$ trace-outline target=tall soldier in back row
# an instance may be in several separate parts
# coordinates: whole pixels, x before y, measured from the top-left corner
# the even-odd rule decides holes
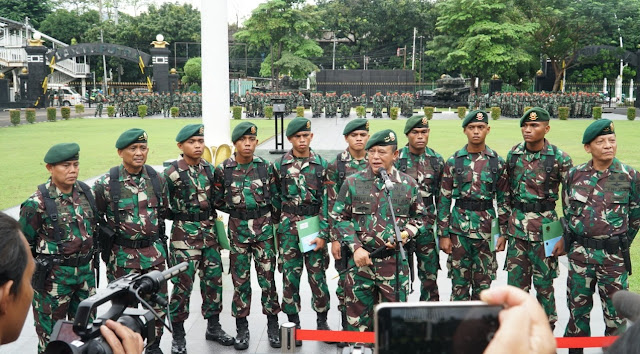
[[[430,132],[429,123],[425,115],[416,115],[408,119],[405,125],[404,132],[408,139],[408,144],[399,151],[399,156],[395,163],[395,167],[400,171],[409,175],[416,180],[423,201],[426,209],[426,216],[423,221],[421,230],[413,242],[407,245],[409,259],[410,271],[413,272],[413,253],[415,253],[418,267],[418,276],[421,283],[420,292],[420,301],[439,301],[439,294],[437,282],[437,274],[439,267],[439,259],[433,227],[436,221],[436,207],[439,196],[441,175],[444,167],[444,161],[442,156],[427,146]]]
[[[235,147],[235,154],[216,167],[214,177],[216,208],[229,214],[230,266],[234,289],[232,308],[232,315],[236,318],[237,336],[233,347],[238,350],[248,349],[250,337],[248,319],[250,313],[252,296],[251,281],[251,265],[254,258],[258,282],[262,291],[261,301],[263,314],[267,316],[267,335],[271,347],[277,348],[281,346],[277,313],[281,312],[276,289],[274,275],[276,264],[276,249],[274,243],[272,216],[272,203],[271,196],[276,193],[273,175],[269,175],[270,162],[254,155],[257,144],[257,126],[249,122],[242,122],[235,127],[231,137]]]
[[[566,177],[563,188],[563,199],[567,201],[568,206],[565,210],[566,226],[564,237],[569,262],[567,284],[567,302],[570,314],[565,333],[565,337],[579,337],[590,336],[590,315],[593,305],[593,295],[597,286],[601,301],[605,327],[605,335],[609,336],[625,329],[625,322],[618,315],[610,297],[617,291],[628,289],[628,277],[631,273],[629,249],[640,227],[640,176],[638,171],[616,159],[617,144],[613,121],[602,119],[594,122],[585,130],[582,141],[585,151],[593,156],[590,161],[572,168]],[[569,353],[582,353],[582,349],[569,349]]]
[[[331,211],[338,196],[341,187],[346,177],[358,172],[364,171],[368,166],[368,159],[365,147],[369,137],[369,122],[365,119],[354,119],[347,124],[343,130],[344,138],[348,145],[347,149],[337,155],[335,159],[327,166],[327,194],[328,210]],[[343,236],[334,232],[333,225],[330,226],[331,244],[331,251],[336,262],[335,266],[336,270],[341,271],[345,268],[349,258],[348,246],[343,241]],[[342,273],[340,277],[336,291],[339,302],[338,308],[342,316],[342,329],[346,331],[348,326],[344,301],[344,281],[346,274]],[[342,347],[346,346],[346,342],[339,342],[337,347]],[[328,223],[332,224],[331,218]]]
[[[19,222],[36,262],[36,269],[32,281],[34,290],[33,305],[34,320],[38,339],[38,353],[42,353],[49,342],[53,327],[58,320],[73,320],[80,302],[95,294],[95,275],[91,260],[94,254],[94,240],[96,204],[90,187],[77,179],[79,171],[79,146],[75,143],[62,143],[51,146],[44,159],[50,177],[47,182],[38,186],[38,190],[21,205]]]
[[[549,113],[542,108],[536,107],[525,112],[520,121],[521,130],[524,142],[515,145],[507,155],[507,175],[509,186],[507,204],[512,207],[507,229],[508,243],[505,267],[508,274],[508,283],[529,292],[532,281],[536,291],[536,296],[548,316],[552,330],[557,320],[553,282],[558,270],[558,257],[563,251],[562,242],[558,242],[551,257],[546,257],[544,244],[542,236],[544,227],[558,219],[555,209],[559,196],[559,187],[572,165],[572,160],[566,153],[548,142],[545,136],[550,130]]]
[[[167,184],[163,176],[159,175],[151,166],[145,164],[149,150],[147,143],[148,136],[145,130],[134,128],[123,132],[116,142],[115,146],[122,161],[121,165],[113,167],[95,182],[94,190],[100,218],[105,220],[114,234],[110,240],[113,245],[103,246],[103,259],[107,257],[107,277],[110,282],[131,273],[145,274],[153,270],[164,271],[167,254],[164,221],[168,213],[168,195]],[[163,329],[162,321],[156,321],[156,341],[147,347],[146,353],[151,354],[162,353],[160,345]],[[157,295],[167,299],[166,284]],[[154,310],[162,315],[165,309],[159,305],[155,305]]]
[[[215,225],[217,218],[213,196],[213,167],[202,156],[205,147],[204,138],[204,126],[200,124],[189,124],[182,128],[176,136],[177,146],[182,152],[181,157],[171,163],[165,170],[163,174],[168,187],[173,223],[171,233],[171,266],[186,262],[190,265],[187,270],[172,278],[173,288],[169,305],[173,330],[172,354],[183,354],[187,352],[186,347],[184,324],[189,315],[190,298],[197,271],[200,281],[200,289],[202,297],[202,315],[208,321],[205,338],[227,346],[232,345],[234,341],[220,326],[219,315],[222,309],[222,263]]]

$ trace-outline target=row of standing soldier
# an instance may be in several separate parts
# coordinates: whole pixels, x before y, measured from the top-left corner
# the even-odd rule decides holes
[[[479,109],[486,110],[492,107],[497,107],[501,108],[501,115],[509,117],[518,117],[529,107],[540,107],[546,110],[552,117],[558,118],[558,107],[568,107],[570,117],[583,118],[591,118],[593,108],[601,105],[603,101],[599,93],[579,92],[546,92],[545,91],[532,93],[526,92],[496,92],[489,96],[488,94],[482,95],[471,94],[468,100],[469,110]]]
[[[95,116],[102,117],[102,107],[104,103],[115,107],[115,117],[134,117],[139,115],[139,106],[143,105],[147,106],[147,116],[163,114],[161,115],[166,118],[171,116],[171,108],[174,107],[178,108],[178,117],[198,117],[202,115],[202,97],[201,93],[191,92],[182,93],[134,92],[123,90],[115,94],[110,94],[105,97],[100,91],[95,98],[97,105]],[[97,98],[102,95],[102,99]]]
[[[373,306],[379,301],[401,301],[407,298],[409,267],[405,263],[395,278],[395,252],[374,253],[388,244],[394,232],[387,202],[391,200],[408,249],[417,255],[421,300],[439,300],[436,278],[438,267],[436,236],[440,239],[440,249],[449,254],[449,275],[452,279],[452,300],[477,299],[481,290],[488,288],[497,271],[496,257],[490,246],[491,220],[498,220],[501,235],[496,244],[496,251],[507,250],[508,283],[529,291],[531,280],[553,328],[557,319],[552,283],[557,274],[557,255],[569,253],[568,304],[570,315],[566,336],[589,335],[590,282],[599,284],[608,336],[623,324],[611,304],[611,293],[628,287],[628,248],[640,225],[640,186],[637,172],[615,158],[615,135],[611,121],[598,120],[586,130],[582,141],[593,160],[573,169],[569,156],[543,138],[550,129],[548,112],[534,107],[520,119],[524,141],[510,150],[506,161],[484,143],[490,129],[486,112],[471,111],[462,123],[469,143],[446,161],[427,145],[430,130],[425,117],[413,117],[404,125],[409,144],[397,151],[397,135],[389,130],[376,133],[369,139],[367,120],[352,120],[342,132],[349,147],[330,164],[311,149],[311,122],[303,117],[292,120],[286,130],[293,149],[272,165],[253,155],[257,142],[257,127],[249,122],[240,123],[231,134],[237,152],[214,170],[201,156],[204,146],[202,125],[187,125],[175,138],[184,155],[160,176],[146,166],[147,134],[135,128],[122,134],[116,145],[123,162],[97,181],[93,192],[77,180],[79,147],[75,144],[54,145],[44,158],[52,178],[21,206],[20,221],[38,262],[37,279],[42,279],[33,302],[40,351],[48,339],[53,322],[74,315],[77,302],[95,292],[92,258],[96,214],[107,236],[103,241],[109,280],[132,271],[145,272],[185,260],[191,264],[188,272],[175,279],[169,308],[174,326],[172,353],[186,353],[183,322],[188,315],[188,301],[196,271],[202,280],[203,314],[208,321],[206,338],[241,349],[248,348],[249,334],[247,320],[250,302],[249,259],[255,258],[271,346],[280,346],[277,314],[281,311],[300,328],[300,280],[303,264],[307,269],[318,329],[329,329],[326,316],[330,306],[325,273],[329,260],[325,243],[330,242],[337,269],[351,268],[341,276],[337,292],[344,330],[371,330]],[[236,318],[237,334],[235,340],[224,332],[219,323],[222,297],[220,247],[215,227],[216,209],[229,213],[230,264],[234,286],[232,313]],[[552,257],[545,257],[541,234],[543,225],[558,219],[555,209],[561,181],[565,181],[563,209],[567,222],[564,243],[557,244]],[[301,253],[295,223],[317,214],[321,228],[313,251]],[[276,265],[283,274],[283,302],[278,304],[273,275]],[[163,218],[174,219],[170,249],[163,245]],[[384,199],[385,187],[378,174],[380,167],[386,169],[396,188]],[[53,214],[48,198],[54,202],[58,212]],[[159,352],[156,342],[147,351]]]

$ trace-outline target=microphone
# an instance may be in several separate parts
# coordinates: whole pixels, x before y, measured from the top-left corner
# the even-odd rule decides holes
[[[379,175],[380,174],[384,181],[385,187],[388,191],[390,191],[394,189],[394,185],[392,181],[390,179],[385,168],[381,167],[380,167],[378,171]]]
[[[620,290],[615,293],[612,297],[612,301],[615,308],[617,312],[618,316],[623,317],[635,322],[640,318],[640,295],[624,290]]]

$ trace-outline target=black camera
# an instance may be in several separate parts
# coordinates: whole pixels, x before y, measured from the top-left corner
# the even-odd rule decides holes
[[[119,322],[140,334],[147,342],[147,346],[155,341],[155,327],[156,321],[162,321],[161,317],[152,309],[150,303],[156,303],[166,307],[167,302],[157,294],[161,288],[168,280],[187,269],[188,263],[184,262],[164,271],[153,271],[146,274],[129,274],[110,283],[102,294],[97,294],[88,298],[80,303],[74,321],[61,320],[56,323],[53,329],[50,342],[45,349],[45,353],[52,354],[70,353],[77,354],[85,353],[98,354],[111,354],[112,350],[100,333],[100,327],[109,319]],[[97,307],[111,300],[110,310],[91,321]],[[138,309],[138,304],[142,304],[145,309]]]

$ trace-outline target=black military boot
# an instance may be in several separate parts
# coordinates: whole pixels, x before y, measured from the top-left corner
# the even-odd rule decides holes
[[[145,354],[163,354],[163,353],[159,346],[160,346],[160,338],[157,338],[155,342],[147,347],[145,351]]]
[[[326,330],[330,331],[331,330],[327,323],[327,318],[328,312],[317,312],[317,329],[320,330]],[[336,342],[327,341],[324,343],[331,344],[336,344]]]
[[[278,318],[277,315],[267,315],[268,324],[267,325],[267,331],[269,343],[272,348],[281,348],[280,330],[278,322]]]
[[[227,346],[234,345],[235,339],[227,334],[221,327],[219,320],[219,315],[214,315],[208,319],[208,323],[206,331],[206,339],[217,342],[222,345]]]
[[[237,350],[246,350],[249,346],[250,332],[249,334],[248,322],[245,316],[236,318],[237,335],[235,339],[234,348]]]
[[[173,333],[172,334],[173,338],[172,342],[171,351],[172,354],[186,354],[187,352],[184,326],[184,322],[172,322]]]
[[[297,314],[287,314],[287,315],[289,322],[292,322],[296,324],[296,329],[301,329],[299,315]],[[302,346],[302,341],[300,340],[296,340],[295,346],[298,347]]]
[[[346,310],[342,310],[344,311],[341,311],[341,321],[342,331],[344,331],[348,330],[347,327],[348,324],[347,319]],[[337,347],[342,348],[347,347],[349,344],[345,342],[338,342],[337,345]]]

